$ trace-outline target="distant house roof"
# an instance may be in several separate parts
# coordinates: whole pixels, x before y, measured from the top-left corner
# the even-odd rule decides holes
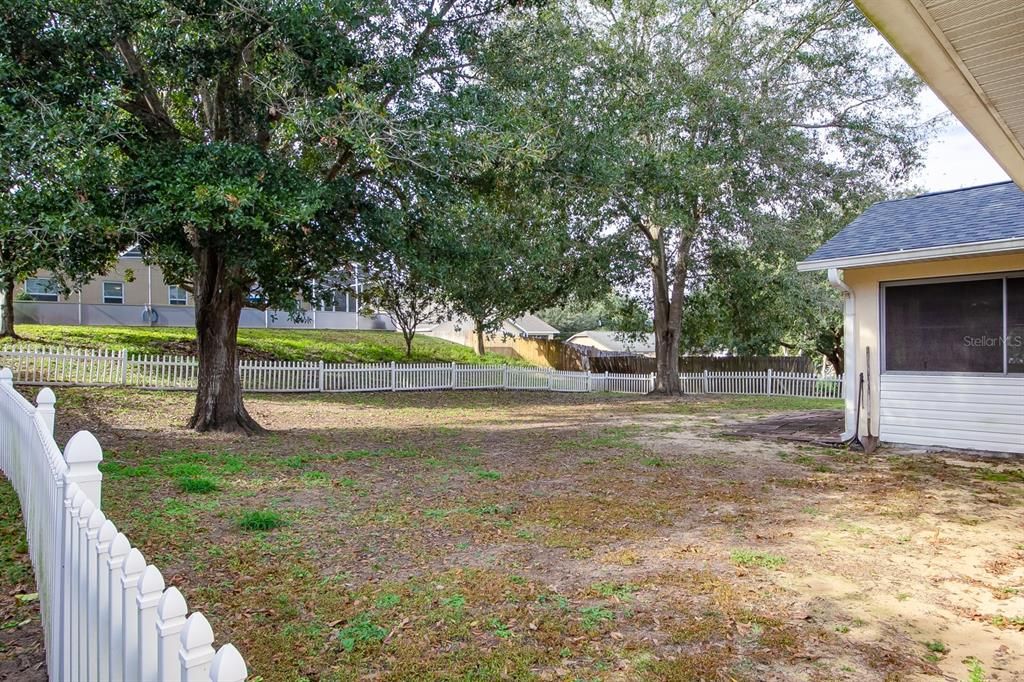
[[[875,265],[883,263],[1024,250],[1024,192],[1011,181],[881,202],[873,205],[801,263],[799,269],[804,270]]]
[[[631,353],[641,354],[654,353],[656,347],[654,334],[644,334],[634,340],[633,336],[622,332],[590,330],[578,333],[567,339],[567,343],[578,343],[582,339],[590,339],[597,346],[604,350],[612,352]]]
[[[531,314],[527,314],[509,321],[514,326],[522,331],[525,335],[557,335],[560,331],[538,317]]]

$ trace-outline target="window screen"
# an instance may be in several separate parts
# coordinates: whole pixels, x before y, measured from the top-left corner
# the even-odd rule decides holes
[[[1003,279],[986,279],[979,280],[885,287],[885,369],[896,371],[974,372],[1003,373]]]
[[[25,291],[28,296],[37,301],[49,301],[54,302],[58,300],[58,294],[55,282],[52,278],[28,278],[25,283]]]
[[[1007,369],[1009,373],[1024,373],[1024,277],[1006,279],[1007,293],[1007,330],[1006,335],[1007,357]]]
[[[184,288],[174,285],[168,286],[168,303],[171,305],[187,305],[187,292]]]
[[[124,300],[124,284],[121,282],[103,282],[103,303],[108,304],[123,304]]]

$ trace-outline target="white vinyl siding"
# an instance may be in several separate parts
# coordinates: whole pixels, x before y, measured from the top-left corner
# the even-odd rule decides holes
[[[942,374],[887,373],[881,376],[880,393],[880,439],[886,442],[1019,453],[1024,454],[1024,376],[973,376]]]

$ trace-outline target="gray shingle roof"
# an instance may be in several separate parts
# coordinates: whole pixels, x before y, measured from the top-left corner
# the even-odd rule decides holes
[[[1011,181],[923,195],[910,198],[881,202],[873,205],[807,258],[805,263],[918,249],[1007,239],[1024,238],[1024,192]]]

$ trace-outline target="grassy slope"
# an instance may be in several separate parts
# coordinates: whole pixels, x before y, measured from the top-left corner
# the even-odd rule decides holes
[[[417,335],[414,340],[412,358],[406,358],[403,337],[395,332],[375,331],[296,330],[277,329],[241,329],[239,333],[239,344],[243,357],[264,359],[297,360],[322,360],[326,362],[376,362],[389,361],[481,363],[502,363],[517,364],[505,357],[493,354],[480,358],[469,348],[443,340]],[[195,330],[190,328],[151,327],[106,327],[25,325],[17,326],[18,335],[31,342],[82,348],[126,348],[131,353],[166,354],[193,354],[195,350]],[[13,343],[7,339],[0,339],[0,344]]]

